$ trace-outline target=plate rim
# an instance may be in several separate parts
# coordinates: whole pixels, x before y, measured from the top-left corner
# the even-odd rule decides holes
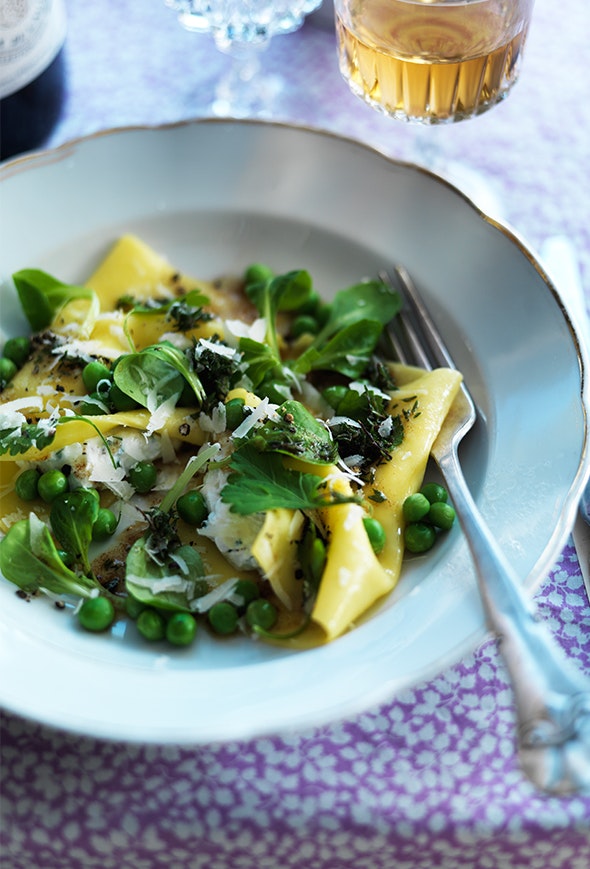
[[[427,168],[392,156],[370,144],[323,128],[286,122],[246,119],[197,118],[178,122],[150,125],[133,125],[106,129],[75,138],[55,147],[32,152],[0,164],[0,182],[30,168],[42,167],[66,158],[89,142],[128,133],[156,132],[216,125],[271,127],[298,133],[317,135],[359,148],[369,155],[377,156],[396,166],[429,176],[434,182],[444,185],[476,212],[477,216],[501,232],[533,266],[552,295],[567,326],[580,369],[580,403],[583,413],[583,444],[577,471],[569,487],[559,519],[523,586],[531,596],[552,568],[548,553],[558,553],[558,546],[562,548],[574,522],[579,496],[590,475],[590,460],[588,422],[590,403],[588,392],[588,361],[587,352],[558,289],[534,252],[517,230],[504,221],[489,215],[467,194],[450,181]],[[57,716],[42,718],[28,714],[26,703],[5,702],[0,698],[4,709],[32,720],[65,730],[102,739],[119,739],[108,725],[92,728],[79,724],[65,722]],[[379,690],[375,689],[371,697],[341,705],[336,717],[327,710],[324,718],[315,711],[306,723],[304,715],[296,726],[298,730],[304,727],[332,722],[343,717],[359,713],[373,703],[386,701],[391,695],[384,684]],[[196,737],[190,728],[179,728],[178,732],[167,734],[158,733],[133,739],[133,733],[122,736],[126,741],[199,743],[216,741],[215,734],[204,731]],[[436,663],[437,673],[459,659],[487,635],[486,625],[482,624],[480,628],[449,649],[446,656]],[[221,737],[222,741],[251,738],[289,730],[284,725],[252,728],[246,732],[240,724],[234,727],[228,725]],[[412,684],[434,676],[432,666],[424,666],[421,677],[412,679]]]

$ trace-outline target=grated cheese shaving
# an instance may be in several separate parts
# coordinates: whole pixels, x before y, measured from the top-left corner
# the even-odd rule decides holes
[[[238,580],[235,578],[230,578],[206,594],[191,601],[190,606],[191,610],[200,613],[206,612],[216,603],[229,599],[234,592]]]
[[[271,403],[266,396],[250,413],[234,431],[232,437],[234,439],[238,439],[244,437],[259,423],[267,419],[275,418],[278,405]]]

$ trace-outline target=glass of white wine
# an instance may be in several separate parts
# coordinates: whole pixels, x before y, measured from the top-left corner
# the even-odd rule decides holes
[[[243,117],[272,115],[276,101],[283,87],[283,81],[279,75],[263,75],[260,70],[260,52],[267,48],[272,37],[296,31],[302,25],[306,16],[320,5],[321,0],[165,0],[166,4],[177,12],[180,24],[187,29],[199,33],[209,33],[213,38],[218,49],[233,59],[228,73],[218,82],[211,106],[212,113],[219,116]]]
[[[334,0],[340,69],[351,89],[373,107],[397,119],[429,125],[450,123],[471,118],[486,111],[506,97],[518,76],[534,0]]]

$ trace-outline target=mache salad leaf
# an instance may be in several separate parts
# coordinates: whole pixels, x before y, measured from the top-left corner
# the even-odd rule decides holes
[[[114,382],[124,393],[152,412],[167,404],[173,407],[182,393],[186,382],[194,393],[196,406],[200,407],[207,396],[201,381],[191,366],[187,354],[167,341],[146,348],[139,352],[127,354],[121,358],[114,370]]]
[[[13,274],[13,279],[21,304],[24,313],[34,331],[41,331],[51,325],[57,312],[71,301],[78,299],[87,299],[98,305],[96,294],[89,288],[66,284],[41,269],[23,269]]]
[[[328,319],[306,350],[292,365],[293,371],[300,375],[315,370],[332,370],[351,377],[360,376],[368,364],[384,326],[396,315],[401,306],[401,299],[397,292],[381,281],[366,281],[337,292],[330,306]]]
[[[44,591],[59,595],[71,595],[83,598],[89,598],[106,592],[93,576],[79,575],[65,565],[58,551],[49,529],[35,514],[31,513],[29,518],[21,520],[14,524],[0,542],[0,570],[5,578],[27,593],[34,593]]]
[[[94,490],[79,488],[58,496],[51,504],[50,517],[51,528],[61,547],[73,561],[87,576],[93,572],[89,560],[89,549],[92,539],[93,526],[98,516],[99,510],[99,501]]]

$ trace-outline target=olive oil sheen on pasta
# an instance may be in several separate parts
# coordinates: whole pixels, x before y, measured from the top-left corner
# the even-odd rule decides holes
[[[506,0],[473,0],[434,6],[425,0],[351,0],[336,17],[340,68],[351,89],[374,107],[393,117],[430,124],[461,120],[483,112],[504,98],[517,77],[519,64],[525,40],[530,2],[514,3],[514,12],[507,15]]]

